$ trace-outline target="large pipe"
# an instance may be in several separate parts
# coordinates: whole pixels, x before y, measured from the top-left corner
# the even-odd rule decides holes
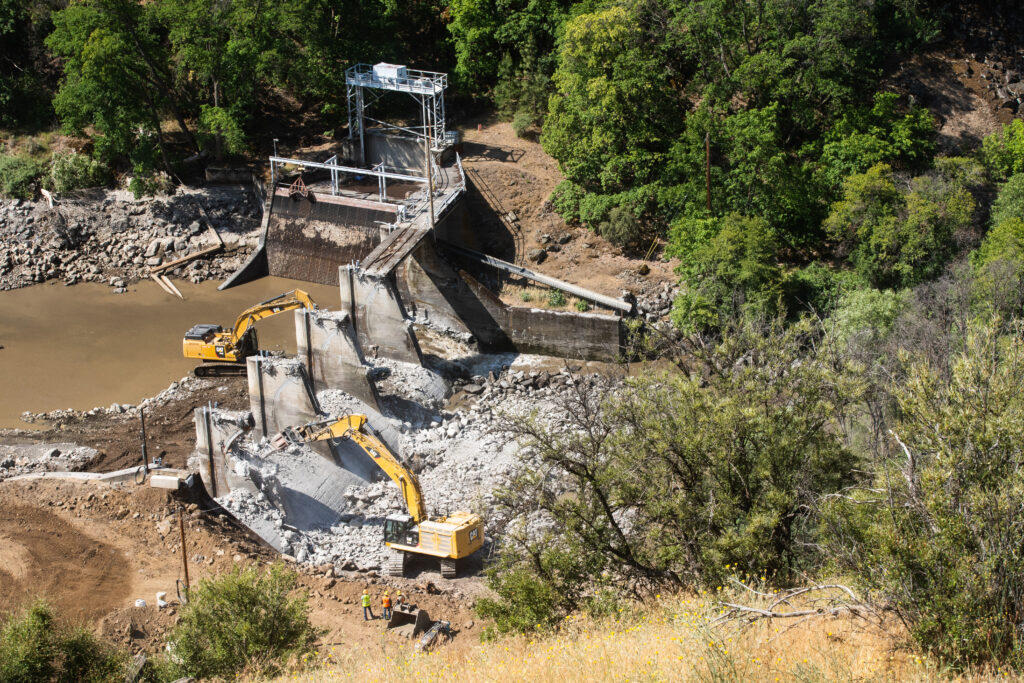
[[[583,299],[632,315],[635,311],[634,305],[625,301],[605,296],[575,285],[538,273],[527,268],[510,263],[485,254],[461,247],[445,241],[440,240],[445,247],[460,255],[485,264],[535,281],[566,292]]]

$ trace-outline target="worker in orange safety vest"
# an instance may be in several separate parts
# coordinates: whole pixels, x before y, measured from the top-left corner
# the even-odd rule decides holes
[[[382,608],[383,612],[382,619],[390,619],[392,616],[392,601],[390,596],[388,592],[385,592],[382,598]]]

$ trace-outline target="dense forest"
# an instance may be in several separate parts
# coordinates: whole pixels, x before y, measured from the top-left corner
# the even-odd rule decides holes
[[[886,76],[914,54],[947,43],[960,15],[949,5],[921,0],[459,0],[263,3],[256,0],[0,0],[0,126],[28,134],[58,128],[82,141],[78,151],[46,158],[0,149],[0,193],[29,196],[41,185],[70,190],[129,173],[138,192],[151,192],[195,155],[244,157],[265,152],[274,126],[311,125],[328,137],[344,132],[343,69],[355,62],[389,61],[453,73],[452,111],[494,110],[524,136],[536,136],[566,176],[550,201],[566,221],[587,226],[630,254],[679,259],[680,289],[672,310],[673,332],[637,329],[637,352],[674,361],[672,373],[644,373],[613,392],[591,381],[580,381],[568,425],[512,419],[507,432],[534,445],[535,458],[500,494],[511,517],[543,522],[510,529],[490,577],[496,595],[480,608],[503,630],[550,629],[574,609],[613,610],[617,600],[663,590],[718,586],[739,571],[770,586],[793,585],[810,577],[849,576],[903,622],[918,645],[958,667],[984,661],[1024,665],[1024,403],[1016,373],[1024,373],[1020,319],[1024,298],[1024,121],[1018,118],[980,141],[942,142],[932,113],[911,94],[887,86]]]

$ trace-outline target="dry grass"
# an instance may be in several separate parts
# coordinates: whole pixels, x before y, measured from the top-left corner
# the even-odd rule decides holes
[[[901,648],[899,632],[883,629],[852,616],[813,618],[790,627],[783,619],[740,628],[734,623],[710,625],[721,613],[708,598],[673,598],[655,606],[641,606],[606,619],[571,617],[557,633],[538,637],[514,636],[463,647],[443,646],[428,654],[415,654],[409,641],[386,639],[376,649],[332,647],[311,670],[282,677],[279,681],[302,680],[321,682],[344,680],[375,681],[470,681],[566,683],[576,681],[910,681],[1017,679],[1005,671],[981,671],[954,678],[931,660]]]
[[[549,295],[553,290],[549,288],[537,286],[525,286],[505,283],[502,288],[500,294],[501,299],[506,303],[513,306],[576,312],[581,310],[581,305],[587,310],[591,309],[590,304],[574,296],[567,294],[563,294],[565,301],[563,305],[552,305],[549,299]]]

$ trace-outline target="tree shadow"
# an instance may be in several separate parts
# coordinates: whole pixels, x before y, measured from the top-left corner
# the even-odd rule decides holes
[[[485,160],[491,160],[495,161],[517,163],[525,154],[525,150],[517,148],[494,146],[476,142],[466,141],[462,143],[463,149],[462,159]]]

